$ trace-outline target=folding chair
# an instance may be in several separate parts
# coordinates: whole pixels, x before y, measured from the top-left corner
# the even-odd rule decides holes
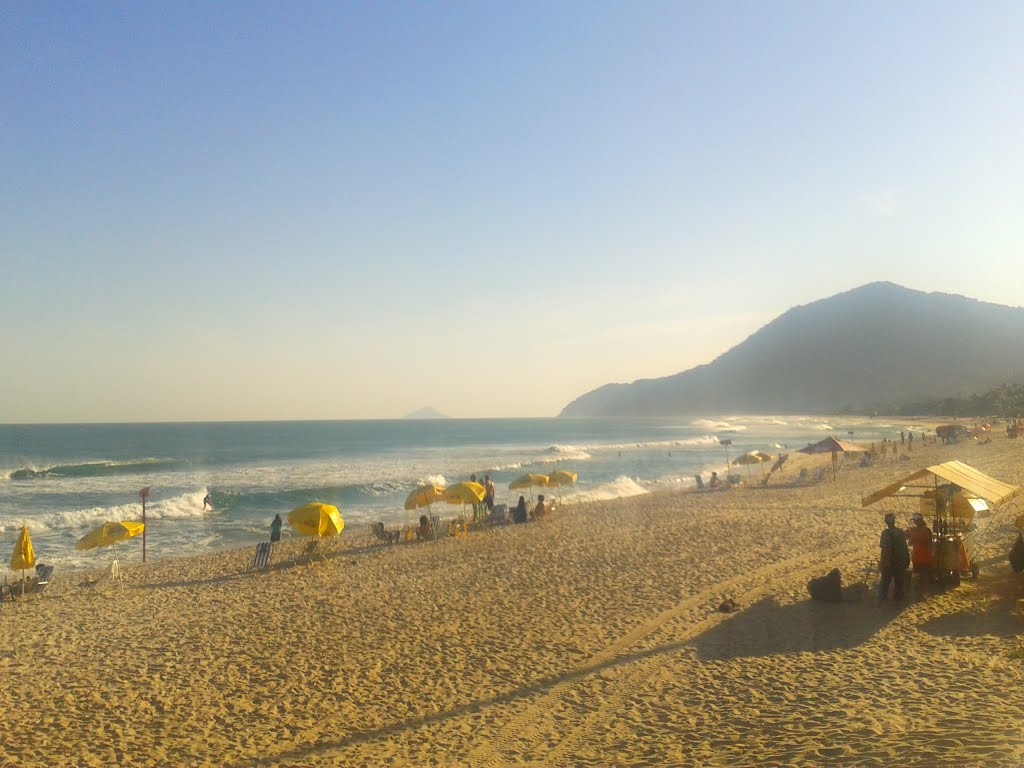
[[[55,566],[39,564],[36,568],[37,575],[32,591],[36,593],[44,591],[48,586],[52,578]]]
[[[264,570],[269,569],[273,546],[272,542],[261,542],[257,545],[253,560],[250,566],[250,570]]]
[[[489,519],[489,523],[492,525],[504,525],[508,523],[508,504],[496,504],[491,511]]]
[[[315,557],[319,557],[323,560],[323,556],[320,550],[320,538],[312,538],[303,548],[299,554],[298,559],[301,562],[310,562]]]

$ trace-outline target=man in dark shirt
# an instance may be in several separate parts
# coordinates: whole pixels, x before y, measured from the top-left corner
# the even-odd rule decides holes
[[[906,573],[910,560],[906,537],[903,530],[895,528],[895,514],[888,512],[885,516],[886,529],[882,532],[880,539],[880,551],[879,568],[881,575],[879,586],[879,600],[885,600],[888,596],[890,581],[893,585],[893,597],[898,600],[903,598],[906,579]]]

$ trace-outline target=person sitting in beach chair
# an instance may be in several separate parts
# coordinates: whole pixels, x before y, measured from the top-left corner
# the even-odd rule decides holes
[[[426,515],[421,515],[419,519],[419,524],[415,534],[417,540],[422,541],[430,540],[436,538],[436,530],[433,521]]]
[[[710,478],[708,486],[709,488],[714,489],[720,488],[722,485],[720,478],[718,476],[716,471],[713,471]]]
[[[527,507],[525,496],[521,495],[519,498],[517,505],[513,513],[513,522],[517,524],[526,523],[528,518]]]
[[[547,515],[549,511],[548,507],[545,503],[545,499],[544,495],[538,495],[538,501],[532,513],[533,520],[541,520]]]

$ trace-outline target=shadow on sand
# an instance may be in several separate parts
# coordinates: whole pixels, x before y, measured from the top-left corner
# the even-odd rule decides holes
[[[880,602],[868,592],[862,599],[839,603],[817,602],[809,599],[793,605],[781,606],[772,598],[765,598],[701,635],[693,643],[701,660],[718,660],[854,648],[863,643],[907,607],[907,602]]]
[[[293,545],[285,550],[264,570],[257,571],[247,568],[242,571],[212,577],[174,581],[165,581],[136,585],[131,588],[140,589],[165,589],[217,584],[249,578],[257,578],[268,573],[278,572],[307,566],[318,561],[341,560],[353,558],[379,551],[385,548],[381,543],[370,545],[333,550],[325,550],[309,558],[302,557]]]
[[[978,592],[971,601],[971,609],[944,615],[923,623],[919,629],[935,636],[956,638],[989,636],[1002,637],[1017,637],[1021,632],[1021,624],[1014,614],[1016,600],[1019,596],[1022,577],[1006,569],[981,580],[978,585]]]

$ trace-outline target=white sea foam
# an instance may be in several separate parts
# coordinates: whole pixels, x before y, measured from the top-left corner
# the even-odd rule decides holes
[[[713,446],[718,444],[718,439],[710,434],[705,436],[674,440],[645,441],[641,442],[600,444],[584,446],[586,452],[598,452],[604,450],[613,450],[648,449],[681,448],[692,447]]]
[[[710,432],[742,432],[748,429],[747,425],[728,420],[697,419],[691,425]]]
[[[544,453],[534,458],[531,463],[538,464],[560,464],[571,461],[586,461],[592,459],[591,454],[580,448],[572,446],[553,446]]]
[[[16,518],[0,520],[0,532],[19,528],[23,525],[29,526],[32,533],[61,530],[90,528],[108,521],[133,520],[141,520],[141,507],[138,501],[126,504],[82,509],[40,515],[29,518]],[[198,518],[210,512],[203,509],[202,500],[208,491],[204,488],[164,500],[160,500],[147,504],[147,517],[155,519],[177,519]]]
[[[606,500],[630,497],[649,493],[649,491],[641,486],[636,479],[625,476],[620,476],[613,481],[596,487],[592,489],[587,489],[568,494],[562,495],[562,501],[575,503],[582,502]]]

